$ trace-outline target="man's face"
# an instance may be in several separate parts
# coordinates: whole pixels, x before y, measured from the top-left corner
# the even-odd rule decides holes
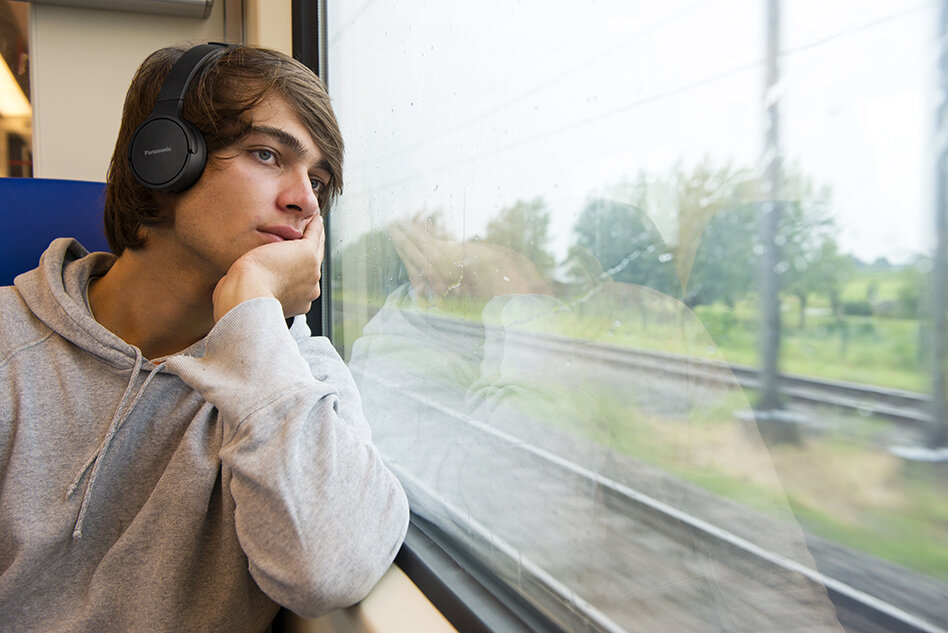
[[[318,212],[317,191],[328,183],[330,175],[319,149],[295,114],[281,98],[271,97],[250,112],[253,131],[232,147],[221,152],[222,157],[209,157],[204,173],[197,183],[179,196],[174,206],[174,225],[169,229],[157,229],[155,238],[188,272],[206,276],[209,283],[214,284],[225,274],[236,259],[251,249],[268,243],[300,238],[304,229]]]

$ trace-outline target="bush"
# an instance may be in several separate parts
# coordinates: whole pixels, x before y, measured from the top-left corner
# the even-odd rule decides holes
[[[873,316],[873,311],[872,307],[867,300],[852,300],[843,302],[843,314],[851,316]]]
[[[712,337],[716,339],[726,337],[738,322],[737,318],[732,311],[704,311],[700,316],[701,322]]]

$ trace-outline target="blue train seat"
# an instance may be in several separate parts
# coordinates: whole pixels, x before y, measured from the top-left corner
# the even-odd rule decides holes
[[[34,178],[0,178],[0,285],[10,285],[16,275],[36,267],[42,254],[52,240],[58,237],[75,237],[90,251],[109,251],[104,234],[102,214],[104,202],[105,183],[95,182]]]

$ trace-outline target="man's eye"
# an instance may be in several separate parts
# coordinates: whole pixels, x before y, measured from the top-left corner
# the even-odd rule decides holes
[[[314,193],[318,194],[322,191],[326,184],[322,181],[314,178],[310,180]]]
[[[267,162],[271,161],[274,157],[274,153],[270,150],[266,149],[258,149],[253,151],[261,161]]]

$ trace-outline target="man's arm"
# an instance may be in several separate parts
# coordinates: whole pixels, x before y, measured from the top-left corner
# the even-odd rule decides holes
[[[308,618],[362,599],[392,562],[407,529],[408,507],[404,492],[371,443],[370,432],[355,385],[345,365],[325,339],[311,339],[298,346],[283,323],[283,307],[273,299],[261,298],[244,302],[226,314],[209,334],[204,358],[173,357],[167,366],[220,410],[224,426],[221,465],[232,473],[229,487],[236,504],[236,526],[239,540],[250,562],[250,570],[261,589],[275,601]]]
[[[261,589],[277,602],[304,616],[315,616],[336,607],[349,605],[363,598],[390,565],[407,531],[408,507],[404,492],[373,446],[357,390],[347,367],[326,339],[310,339],[297,344],[284,324],[283,317],[304,313],[319,294],[320,266],[324,250],[323,219],[314,215],[300,239],[263,245],[241,256],[218,283],[213,296],[216,324],[207,337],[204,358],[174,357],[167,366],[220,410],[225,430],[221,452],[222,466],[231,472],[230,489],[236,504],[236,526],[240,543],[249,560],[251,572]]]

